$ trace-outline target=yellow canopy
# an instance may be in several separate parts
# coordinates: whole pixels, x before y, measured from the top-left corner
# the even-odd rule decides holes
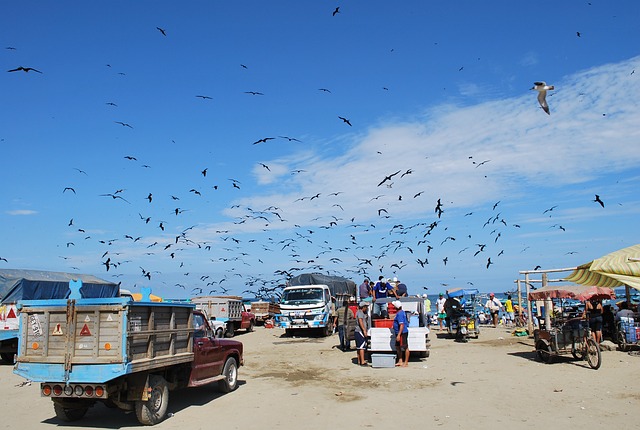
[[[591,285],[612,288],[627,285],[636,289],[640,290],[640,244],[619,250],[580,266],[570,275],[565,280],[584,285]]]

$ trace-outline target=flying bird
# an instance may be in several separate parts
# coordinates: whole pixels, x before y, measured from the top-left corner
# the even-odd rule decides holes
[[[387,181],[392,179],[393,177],[401,172],[401,170],[398,170],[398,171],[390,175],[386,176],[385,177],[381,182],[377,185],[378,187],[385,183]]]
[[[200,98],[204,100],[208,99],[211,100],[212,98],[212,97],[204,95],[197,95],[194,97],[199,98]]]
[[[247,94],[254,95],[264,95],[263,93],[254,91],[246,91],[243,93]]]
[[[270,169],[266,164],[262,163],[257,163],[259,164],[263,167],[269,171],[270,171]]]
[[[351,124],[349,119],[339,116],[337,117],[342,120],[345,123],[350,126],[352,126],[352,124]]]
[[[162,35],[166,37],[166,31],[163,29],[159,27],[156,27],[157,30],[162,33]]]
[[[336,7],[332,14],[332,16],[334,16],[339,13],[340,13],[339,8],[340,10],[340,7]]]
[[[67,191],[68,190],[72,191],[75,195],[76,193],[76,192],[74,188],[70,187],[66,187],[63,189],[63,193]]]
[[[547,90],[554,90],[554,85],[549,86],[543,80],[539,82],[534,82],[534,86],[530,89],[538,91],[538,95],[537,98],[540,105],[545,112],[550,116],[550,111],[546,99]]]
[[[253,145],[255,145],[261,143],[265,143],[269,140],[273,140],[276,138],[268,137],[264,137],[266,138],[262,138],[254,142],[253,141]]]
[[[113,121],[116,123],[121,125],[125,127],[133,128],[130,124],[119,121]]]
[[[605,207],[604,203],[601,199],[599,195],[595,194],[595,199],[592,201],[598,203],[604,208]]]
[[[26,72],[33,71],[42,74],[42,72],[36,69],[29,67],[23,67],[21,66],[14,69],[9,70],[6,72],[11,72],[22,71]]]

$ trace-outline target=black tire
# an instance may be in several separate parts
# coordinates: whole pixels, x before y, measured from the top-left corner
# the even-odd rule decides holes
[[[254,320],[250,320],[250,324],[248,328],[247,327],[247,332],[253,332],[254,330],[255,322]]]
[[[574,359],[579,360],[584,360],[585,356],[585,352],[584,345],[583,341],[578,341],[574,340],[572,344],[572,347],[571,352]]]
[[[54,410],[57,418],[67,422],[77,421],[83,418],[88,411],[88,407],[84,407],[72,408],[66,407],[59,403],[54,401]]]
[[[620,350],[624,352],[627,352],[630,348],[629,344],[626,341],[626,334],[623,330],[618,330],[617,335],[617,343]]]
[[[540,339],[536,344],[536,355],[539,360],[549,364],[552,362],[552,358],[551,349],[549,343],[542,339]]]
[[[216,329],[215,333],[215,337],[219,339],[224,337],[224,331],[222,327],[220,327]]]
[[[169,399],[169,392],[167,383],[163,377],[158,375],[149,375],[149,387],[151,391],[149,399],[145,401],[140,400],[135,402],[135,406],[136,416],[139,422],[144,425],[154,425],[163,421],[166,415]]]
[[[10,353],[0,353],[0,357],[1,361],[7,364],[14,364],[14,354]]]
[[[233,391],[237,388],[238,380],[237,381],[238,373],[238,368],[236,359],[233,357],[229,357],[226,361],[223,369],[221,374],[226,378],[219,381],[219,390],[225,393]]]
[[[586,355],[587,361],[590,367],[595,370],[599,369],[601,362],[601,352],[599,346],[593,339],[589,338],[587,341],[587,353]]]
[[[285,336],[290,337],[292,337],[294,333],[294,330],[292,329],[285,329]]]
[[[227,325],[227,329],[225,333],[225,337],[230,338],[231,338],[234,336],[235,332],[235,328],[233,323],[228,323]]]

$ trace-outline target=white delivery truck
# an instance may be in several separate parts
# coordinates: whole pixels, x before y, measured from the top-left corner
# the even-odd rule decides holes
[[[339,307],[343,300],[347,300],[356,296],[356,284],[352,281],[342,277],[319,274],[303,274],[291,279],[288,286],[283,289],[280,307],[280,313],[275,315],[277,326],[284,329],[286,334],[290,335],[297,329],[320,331],[322,335],[327,336],[333,334],[332,313],[332,298],[335,299],[335,305]]]

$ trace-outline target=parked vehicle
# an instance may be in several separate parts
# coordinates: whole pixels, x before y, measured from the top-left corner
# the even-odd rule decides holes
[[[471,289],[458,288],[447,290],[448,299],[445,303],[445,310],[447,314],[447,329],[449,337],[461,342],[467,342],[470,337],[478,338],[480,333],[480,323],[477,311],[479,304],[478,289]]]
[[[423,299],[415,297],[402,297],[398,299],[393,298],[377,299],[381,303],[390,303],[395,300],[400,300],[402,303],[402,307],[409,317],[408,338],[408,348],[412,354],[416,354],[422,358],[427,358],[430,354],[430,342],[429,337],[430,331],[421,317],[424,313],[423,309],[424,305]],[[390,310],[390,319],[373,319],[369,333],[369,346],[367,350],[370,353],[396,353],[395,340],[396,337],[393,330],[393,311]]]
[[[325,337],[333,334],[333,325],[331,320],[332,306],[332,297],[339,303],[356,295],[356,284],[352,281],[341,277],[318,274],[304,274],[291,279],[288,286],[283,289],[280,307],[280,314],[275,315],[277,325],[285,330],[286,334],[291,335],[295,329],[312,329],[321,332]]]
[[[280,304],[264,301],[257,301],[251,303],[251,312],[255,315],[256,323],[264,323],[265,320],[271,319],[275,317],[275,315],[280,313]]]
[[[132,301],[127,298],[82,298],[78,292],[82,281],[72,282],[70,299],[39,300],[21,301],[19,354],[13,372],[29,380],[40,383],[40,395],[52,399],[56,417],[66,421],[75,421],[82,418],[90,407],[100,402],[128,411],[134,411],[139,422],[146,425],[155,425],[165,418],[171,390],[217,382],[221,391],[228,392],[236,390],[238,369],[243,363],[243,344],[237,341],[214,338],[204,314],[194,308],[194,304],[167,302],[154,303],[149,300],[149,290],[143,291],[143,301]]]
[[[11,269],[0,269],[0,357],[4,363],[13,363],[18,350],[18,323],[19,312],[16,305],[19,300],[35,300],[64,299],[70,295],[69,280],[79,279],[84,283],[80,292],[83,297],[103,298],[110,297],[117,297],[119,293],[118,285],[95,277],[90,275],[31,270]]]
[[[529,293],[528,300],[545,300],[544,310],[545,314],[545,327],[534,330],[534,339],[537,359],[550,364],[556,356],[570,353],[577,360],[587,360],[588,364],[592,369],[597,370],[601,365],[601,353],[599,345],[592,337],[588,322],[583,317],[567,313],[562,305],[562,300],[567,299],[584,301],[594,297],[603,298],[616,297],[611,289],[587,286],[548,286]],[[559,312],[554,312],[554,302],[560,302]]]
[[[191,302],[195,304],[197,309],[203,309],[210,319],[225,323],[225,337],[233,337],[237,330],[245,330],[249,332],[253,331],[256,322],[254,314],[247,311],[241,297],[237,296],[202,296],[192,298]]]

